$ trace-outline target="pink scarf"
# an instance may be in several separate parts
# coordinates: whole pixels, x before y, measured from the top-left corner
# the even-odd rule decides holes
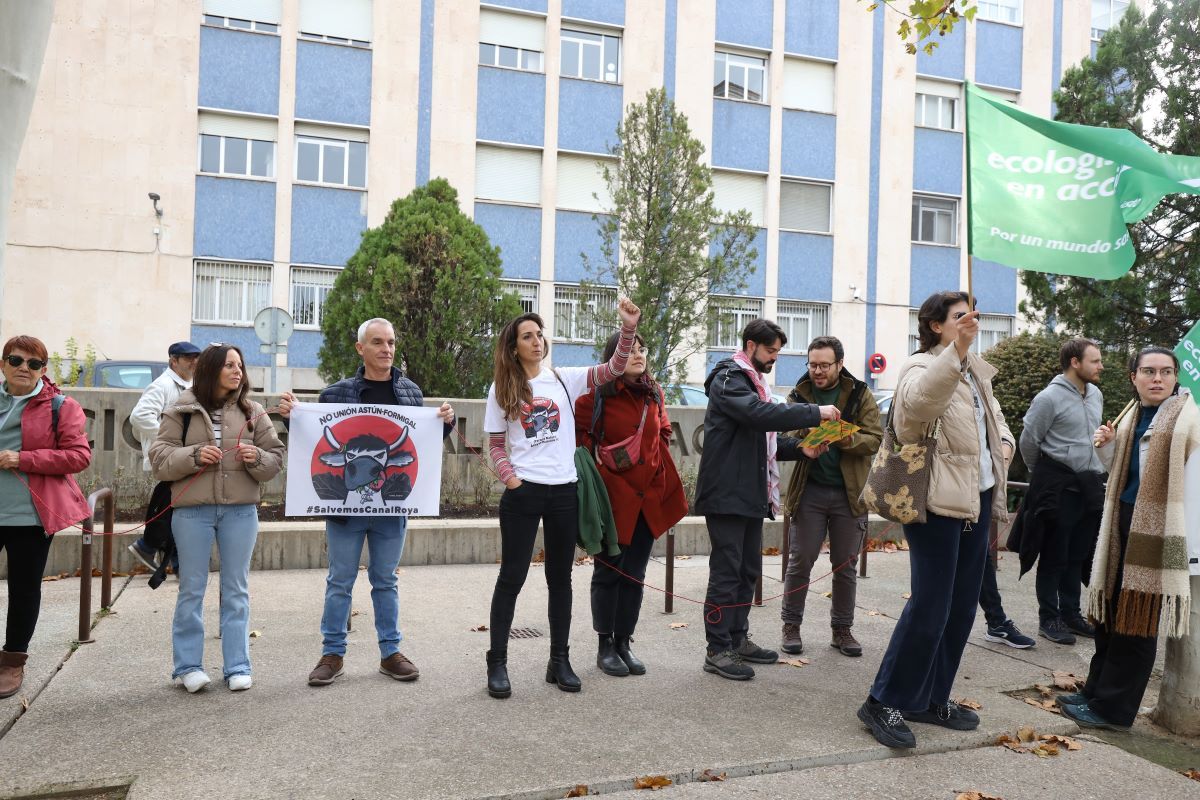
[[[777,459],[777,432],[771,431],[766,433],[767,449],[768,483],[768,494],[772,515],[778,514],[780,507],[780,474]],[[739,352],[734,355],[733,359],[749,376],[761,400],[765,402],[772,402],[770,394],[764,382],[760,373],[756,370],[748,356],[743,352]]]

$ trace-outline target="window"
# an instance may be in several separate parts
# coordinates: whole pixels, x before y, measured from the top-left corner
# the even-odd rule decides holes
[[[764,201],[766,185],[766,177],[758,175],[730,172],[714,171],[712,181],[715,205],[718,210],[726,212],[736,212],[744,209],[750,212],[752,224],[759,226],[764,225]]]
[[[475,177],[476,181],[475,195],[477,199],[494,200],[535,205],[540,205],[542,151],[534,149],[510,148],[479,144],[476,149]]]
[[[320,327],[325,300],[333,286],[339,270],[322,269],[303,267],[291,267],[291,313],[296,326]]]
[[[612,201],[602,171],[605,162],[588,156],[559,153],[557,161],[556,208],[604,213],[612,210]],[[616,170],[616,162],[608,161],[610,169]]]
[[[194,269],[193,320],[197,322],[207,322],[241,324],[251,324],[256,314],[271,304],[271,266],[262,264],[196,260]]]
[[[788,341],[783,350],[789,352],[806,353],[808,344],[818,336],[828,335],[829,305],[785,300],[779,300],[776,318],[776,322],[785,331]]]
[[[1018,25],[1022,24],[1022,0],[978,0],[977,4],[978,12],[978,19],[1009,23]]]
[[[1091,38],[1098,41],[1109,29],[1119,23],[1129,6],[1128,0],[1092,0]]]
[[[783,106],[787,108],[813,111],[831,114],[835,112],[834,86],[835,66],[825,62],[787,58],[784,62]]]
[[[484,65],[538,72],[544,71],[545,31],[544,17],[510,13],[485,8],[480,10],[480,27],[479,64]]]
[[[604,321],[616,317],[617,289],[601,288],[584,289],[577,286],[555,285],[553,336],[558,340],[593,343],[608,329]]]
[[[203,24],[213,26],[277,34],[281,16],[281,0],[204,0],[202,5],[203,13]]]
[[[339,44],[369,47],[372,40],[372,0],[299,0],[299,31],[302,38],[326,41]]]
[[[501,282],[503,291],[515,293],[519,299],[523,313],[538,313],[538,295],[539,283],[533,282],[502,280]]]
[[[709,328],[708,347],[741,349],[741,332],[750,321],[762,317],[763,309],[763,299],[757,298],[709,296]]]
[[[831,204],[832,186],[828,184],[788,180],[781,181],[779,228],[785,229],[824,233],[831,232]]]
[[[495,66],[537,72],[543,72],[543,53],[487,43],[480,43],[480,64],[486,66]]]
[[[275,142],[257,140],[228,136],[222,136],[202,133],[200,137],[199,150],[199,169],[201,173],[271,178],[275,177]]]
[[[957,246],[958,210],[958,199],[918,195],[914,195],[912,205],[912,241]]]
[[[909,343],[908,349],[908,353],[914,353],[918,351],[920,347],[918,310],[911,310],[909,316],[909,335],[908,339]]]
[[[745,100],[762,103],[767,103],[767,70],[766,59],[718,51],[715,56],[714,71],[714,97],[730,99]]]
[[[561,76],[614,83],[620,82],[620,50],[621,40],[619,36],[589,32],[580,30],[569,30],[564,28],[561,32]]]
[[[982,354],[1000,342],[1013,335],[1014,317],[1002,315],[981,314],[979,319],[980,323],[980,330],[973,348],[974,352]],[[918,310],[911,310],[909,317],[909,353],[915,352],[920,348]]]
[[[229,17],[222,17],[214,15],[205,14],[202,22],[206,25],[244,30],[250,30],[267,33],[278,33],[278,25],[274,23],[269,23]]]
[[[919,126],[952,130],[956,129],[956,114],[957,98],[921,93],[916,93],[915,124]]]
[[[366,142],[322,138],[305,135],[296,137],[296,158],[295,173],[297,181],[358,188],[366,188],[367,162],[367,146]]]

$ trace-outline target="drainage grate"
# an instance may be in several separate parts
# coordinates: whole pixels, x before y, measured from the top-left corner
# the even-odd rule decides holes
[[[538,638],[543,636],[542,632],[533,628],[511,628],[509,636],[510,639],[517,639]]]

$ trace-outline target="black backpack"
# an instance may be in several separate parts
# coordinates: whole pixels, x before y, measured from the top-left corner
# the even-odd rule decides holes
[[[160,481],[154,487],[148,505],[145,518],[146,522],[143,539],[147,545],[161,553],[161,558],[158,568],[149,580],[150,589],[156,589],[165,579],[167,566],[176,557],[176,549],[172,529],[171,489],[172,481]],[[188,413],[182,416],[181,442],[185,442],[192,414]]]

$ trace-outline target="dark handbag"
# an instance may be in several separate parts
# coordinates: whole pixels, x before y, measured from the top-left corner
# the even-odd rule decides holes
[[[900,445],[893,426],[893,416],[896,404],[894,398],[887,416],[880,448],[873,459],[860,499],[869,511],[890,521],[902,524],[921,524],[927,521],[927,506],[932,460],[936,451],[941,429],[941,419],[936,420],[930,434],[916,443]]]
[[[638,464],[644,463],[641,453],[642,434],[650,403],[649,396],[645,401],[640,422],[635,432],[624,440],[610,445],[602,445],[603,430],[598,426],[602,419],[603,396],[597,390],[593,413],[592,426],[592,433],[595,444],[595,454],[598,461],[609,470],[615,472],[623,472]]]

